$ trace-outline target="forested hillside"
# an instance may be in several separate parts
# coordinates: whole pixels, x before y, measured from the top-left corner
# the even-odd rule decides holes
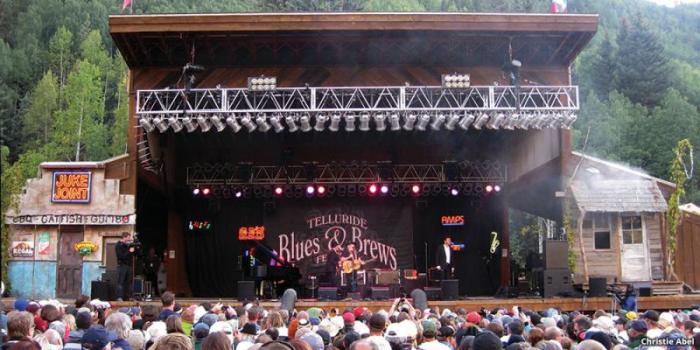
[[[0,12],[0,128],[2,139],[2,211],[6,209],[12,194],[17,192],[27,177],[36,175],[37,163],[47,160],[101,160],[124,152],[126,139],[125,65],[111,43],[107,30],[107,15],[121,13],[121,0],[3,0]],[[578,149],[644,169],[656,177],[668,178],[673,146],[682,138],[690,138],[694,146],[700,144],[700,5],[667,8],[636,0],[569,0],[569,13],[599,13],[601,17],[599,33],[575,63],[573,71],[576,84],[580,85],[583,107],[575,127],[575,144]],[[133,13],[292,11],[457,11],[480,12],[547,12],[550,2],[545,0],[193,0],[134,0]],[[695,176],[689,183],[688,200],[700,202],[699,177]]]

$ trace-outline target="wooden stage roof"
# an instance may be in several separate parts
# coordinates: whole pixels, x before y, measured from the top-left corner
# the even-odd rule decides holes
[[[269,65],[293,65],[327,63],[356,64],[414,64],[419,63],[461,65],[501,65],[511,45],[514,57],[522,61],[524,65],[569,65],[597,31],[598,15],[451,13],[290,13],[280,14],[260,13],[226,14],[119,15],[109,17],[110,31],[115,43],[130,67],[182,66],[191,59],[191,52],[195,51],[195,63],[210,66]]]

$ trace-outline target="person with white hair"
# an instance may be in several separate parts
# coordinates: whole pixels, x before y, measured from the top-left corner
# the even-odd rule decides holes
[[[114,312],[108,316],[105,322],[105,328],[109,331],[113,332],[117,338],[113,343],[115,348],[119,347],[123,350],[132,350],[132,349],[127,340],[129,337],[129,332],[132,327],[132,322],[130,317],[124,313],[120,312]]]
[[[212,333],[219,332],[224,333],[229,340],[230,344],[233,344],[235,332],[231,324],[225,321],[216,321],[210,328],[210,334]]]
[[[43,350],[59,350],[63,349],[63,342],[61,336],[57,330],[53,329],[48,329],[47,331],[34,337],[34,340],[40,345]]]

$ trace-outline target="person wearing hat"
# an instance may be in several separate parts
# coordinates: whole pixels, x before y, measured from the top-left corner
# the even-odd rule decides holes
[[[369,320],[369,333],[370,335],[367,339],[368,341],[376,346],[377,350],[391,350],[391,346],[388,341],[384,337],[384,331],[386,327],[386,318],[383,314],[379,313],[374,313]]]
[[[615,326],[615,328],[613,332],[614,334],[617,338],[619,343],[625,343],[629,341],[629,336],[626,329],[627,329],[627,325],[628,321],[626,317],[618,317],[614,320]]]
[[[473,340],[472,339],[472,344],[471,348],[479,350],[498,350],[503,348],[502,344],[498,336],[493,333],[489,331],[483,331],[475,336]]]
[[[96,350],[107,350],[111,349],[112,342],[117,339],[116,335],[110,332],[102,326],[96,325],[87,330],[84,335],[81,342],[83,349]]]
[[[629,323],[627,332],[630,340],[625,344],[631,348],[637,348],[641,346],[644,339],[648,339],[647,335],[648,327],[645,321],[641,320],[634,320]]]
[[[423,338],[423,342],[419,345],[418,349],[423,350],[450,350],[450,348],[443,344],[437,341],[436,337],[437,335],[437,328],[435,323],[431,320],[422,320],[421,325]]]
[[[344,327],[340,330],[340,334],[345,334],[351,331],[355,331],[354,327],[355,323],[355,318],[353,313],[349,312],[345,312],[342,316],[343,323]]]
[[[641,317],[647,325],[647,329],[646,336],[651,339],[655,339],[659,337],[663,332],[663,330],[659,328],[659,324],[658,324],[660,316],[658,312],[654,310],[647,310]]]
[[[300,340],[305,342],[310,346],[312,350],[324,350],[324,343],[322,338],[317,334],[313,332],[308,332],[299,338]]]
[[[257,334],[257,329],[254,324],[250,323],[246,323],[240,331],[241,338],[240,336],[241,341],[248,340],[252,341],[253,343]]]
[[[467,314],[465,320],[462,324],[460,328],[456,331],[455,338],[457,344],[461,344],[462,338],[465,336],[470,335],[474,336],[479,333],[480,330],[478,326],[481,320],[481,315],[478,313],[473,311],[468,313]]]
[[[455,349],[457,345],[454,338],[455,332],[452,326],[444,325],[438,329],[437,340],[441,343],[447,346],[451,349]]]
[[[192,334],[194,338],[194,350],[201,350],[202,344],[205,338],[208,336],[210,329],[209,325],[201,322],[194,325],[192,329]]]

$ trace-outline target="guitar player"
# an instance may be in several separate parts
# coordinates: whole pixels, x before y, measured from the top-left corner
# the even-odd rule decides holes
[[[342,263],[346,261],[350,261],[354,262],[359,261],[360,265],[363,263],[358,254],[355,247],[354,243],[351,242],[347,244],[347,249],[346,254],[341,257],[339,264],[344,264]],[[346,274],[348,281],[347,285],[348,285],[350,289],[349,292],[353,292],[356,291],[357,285],[357,270],[353,268],[352,272]],[[341,268],[339,273],[344,273]]]

